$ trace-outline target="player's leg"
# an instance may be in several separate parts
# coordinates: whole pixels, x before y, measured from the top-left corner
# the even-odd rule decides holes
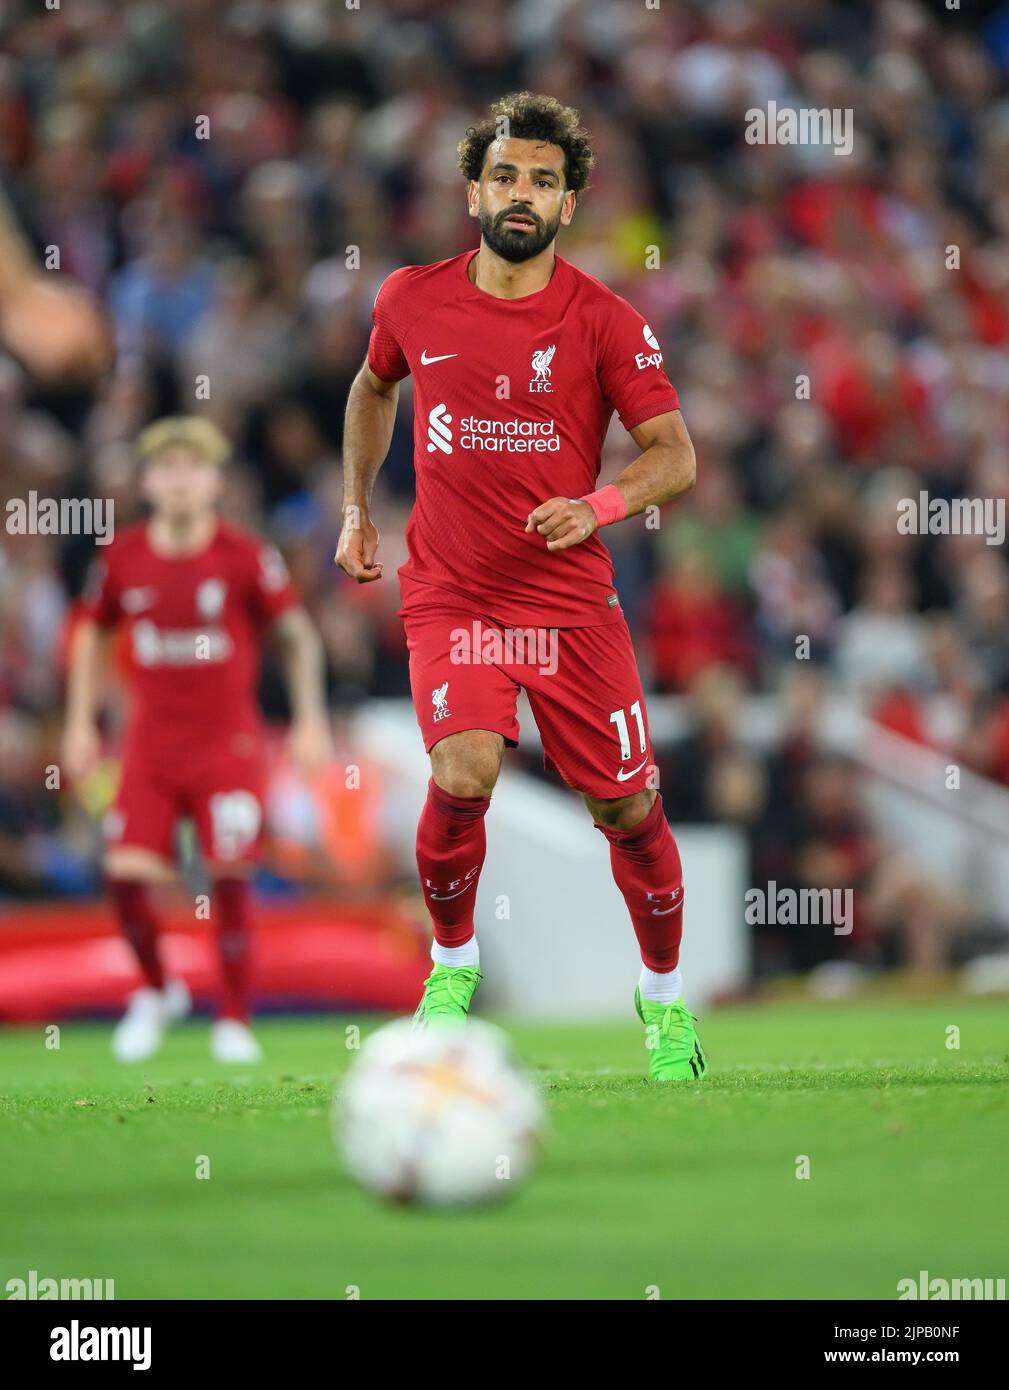
[[[264,770],[260,742],[256,738],[245,756],[219,751],[200,765],[188,801],[210,879],[209,918],[217,950],[221,985],[216,1017],[211,1029],[210,1050],[215,1060],[246,1065],[260,1061],[263,1054],[251,1028],[253,941],[253,915],[250,878],[260,853],[262,839]]]
[[[642,964],[634,1005],[646,1028],[651,1076],[658,1080],[696,1080],[706,1071],[706,1060],[694,1028],[694,1020],[682,999],[683,987],[679,963],[684,897],[682,869],[678,848],[665,817],[661,795],[648,789],[627,797],[608,799],[582,795],[596,826],[609,841],[612,875],[624,898],[638,943]]]
[[[438,1020],[465,1018],[479,979],[479,952],[474,923],[476,893],[486,850],[485,817],[503,756],[504,740],[500,734],[481,729],[471,729],[449,736],[430,749],[432,775],[418,826],[416,852],[419,874],[434,933],[431,954],[434,964],[416,1015],[418,1025]]]
[[[693,1018],[683,1001],[679,961],[684,895],[680,855],[664,813],[661,795],[654,787],[654,765],[643,696],[627,625],[614,623],[594,628],[570,629],[559,632],[557,660],[543,672],[530,672],[528,690],[531,705],[543,738],[545,754],[571,786],[580,792],[596,826],[609,842],[612,875],[625,901],[643,961],[634,1005],[646,1026],[651,1077],[663,1080],[692,1079],[705,1071],[705,1057],[695,1034]]]
[[[174,879],[171,838],[177,811],[169,792],[149,770],[127,759],[124,763],[122,782],[116,803],[106,816],[104,831],[107,846],[103,863],[109,896],[122,934],[133,950],[144,983],[131,995],[124,1015],[114,1032],[111,1046],[120,1061],[143,1061],[157,1051],[168,1027],[188,1014],[191,1003],[188,990],[183,981],[167,978],[159,949],[160,922],[153,895],[156,886]]]
[[[449,610],[439,610],[406,617],[411,679],[417,717],[431,760],[431,777],[418,826],[416,852],[422,888],[433,925],[432,966],[416,1016],[418,1024],[464,1019],[480,978],[474,916],[477,888],[486,850],[485,817],[498,776],[506,743],[517,741],[516,683],[492,663],[459,661],[460,646],[454,635],[471,628],[472,616]]]
[[[253,933],[252,899],[249,878],[253,864],[211,863],[208,867],[211,879],[210,912],[218,953],[221,987],[217,1016],[211,1028],[211,1052],[217,1061],[249,1064],[262,1060],[262,1050],[251,1028],[251,981]]]
[[[626,903],[638,943],[642,961],[642,973],[639,985],[645,998],[660,1003],[670,1003],[683,992],[678,963],[682,934],[683,896],[682,868],[677,845],[664,816],[662,800],[656,791],[646,789],[626,797],[606,799],[582,795],[595,825],[609,842],[612,875]]]

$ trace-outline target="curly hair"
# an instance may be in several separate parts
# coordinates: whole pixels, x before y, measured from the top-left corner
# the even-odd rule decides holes
[[[568,190],[581,194],[588,186],[588,176],[593,164],[589,132],[579,125],[579,114],[574,108],[564,106],[554,97],[524,91],[504,96],[491,106],[488,116],[478,124],[467,129],[466,136],[458,145],[458,166],[467,180],[479,181],[487,149],[494,140],[501,137],[544,141],[559,146],[565,155],[565,183]]]

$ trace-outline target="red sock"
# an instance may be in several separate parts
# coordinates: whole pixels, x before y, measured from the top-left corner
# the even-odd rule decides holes
[[[215,879],[211,899],[211,918],[215,924],[222,983],[222,990],[218,1017],[248,1022],[250,1007],[251,944],[251,896],[248,881],[241,877]]]
[[[433,921],[435,938],[440,946],[460,947],[473,936],[476,889],[486,852],[485,815],[490,802],[489,798],[458,797],[445,792],[430,778],[427,799],[418,824],[416,851],[423,893]]]
[[[651,810],[642,822],[630,829],[621,830],[594,823],[610,842],[613,875],[628,907],[644,965],[655,972],[669,972],[677,967],[682,933],[683,891],[681,862],[675,840],[665,819],[661,796],[657,795]]]
[[[134,951],[146,985],[160,991],[164,986],[164,977],[157,946],[159,924],[157,915],[152,905],[148,885],[135,881],[109,879],[108,891],[121,931]]]

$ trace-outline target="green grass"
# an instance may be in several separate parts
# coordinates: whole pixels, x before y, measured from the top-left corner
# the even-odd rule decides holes
[[[106,1027],[65,1026],[57,1050],[46,1050],[43,1029],[0,1031],[0,1286],[34,1268],[42,1276],[114,1278],[117,1297],[345,1298],[352,1287],[364,1298],[645,1298],[651,1286],[663,1297],[894,1298],[901,1277],[1006,1277],[1009,1228],[1005,1188],[1009,1066],[1005,1003],[950,1001],[746,1008],[710,1012],[701,1022],[713,1072],[703,1087],[655,1089],[642,1079],[644,1044],[638,1025],[517,1026],[510,1030],[547,1091],[553,1134],[535,1178],[499,1209],[449,1214],[386,1208],[348,1184],[330,1146],[328,1109],[333,1080],[348,1060],[342,1020],[271,1021],[259,1027],[268,1061],[236,1075],[206,1059],[206,1024],[192,1023],[172,1036],[159,1058],[139,1069],[117,1068],[109,1057]],[[811,1178],[795,1178],[797,1156],[809,1156]],[[210,1180],[195,1178],[199,1155],[210,1157]],[[960,1028],[960,1050],[945,1047],[950,1025]]]

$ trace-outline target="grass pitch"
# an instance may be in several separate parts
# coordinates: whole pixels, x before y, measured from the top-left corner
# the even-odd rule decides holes
[[[641,1299],[781,1297],[894,1299],[901,1277],[1006,1277],[1009,1233],[1005,1185],[1009,1103],[1009,1037],[1004,1001],[753,1007],[707,1012],[700,1024],[712,1071],[701,1087],[656,1089],[643,1079],[643,1035],[634,1017],[619,1025],[515,1026],[510,1031],[547,1092],[553,1134],[534,1180],[498,1209],[448,1214],[386,1208],[351,1186],[336,1164],[328,1127],[332,1082],[349,1059],[342,1019],[261,1022],[265,1063],[236,1073],[207,1060],[207,1024],[194,1022],[172,1034],[160,1056],[139,1068],[118,1067],[109,1056],[107,1027],[65,1025],[58,1050],[47,1050],[43,1028],[0,1031],[0,1298],[10,1277],[113,1278],[117,1298],[364,1298]],[[949,1027],[960,1029],[960,1050],[946,1048]],[[196,1178],[200,1155],[209,1158],[210,1178]],[[801,1156],[808,1157],[809,1179],[796,1178]]]

